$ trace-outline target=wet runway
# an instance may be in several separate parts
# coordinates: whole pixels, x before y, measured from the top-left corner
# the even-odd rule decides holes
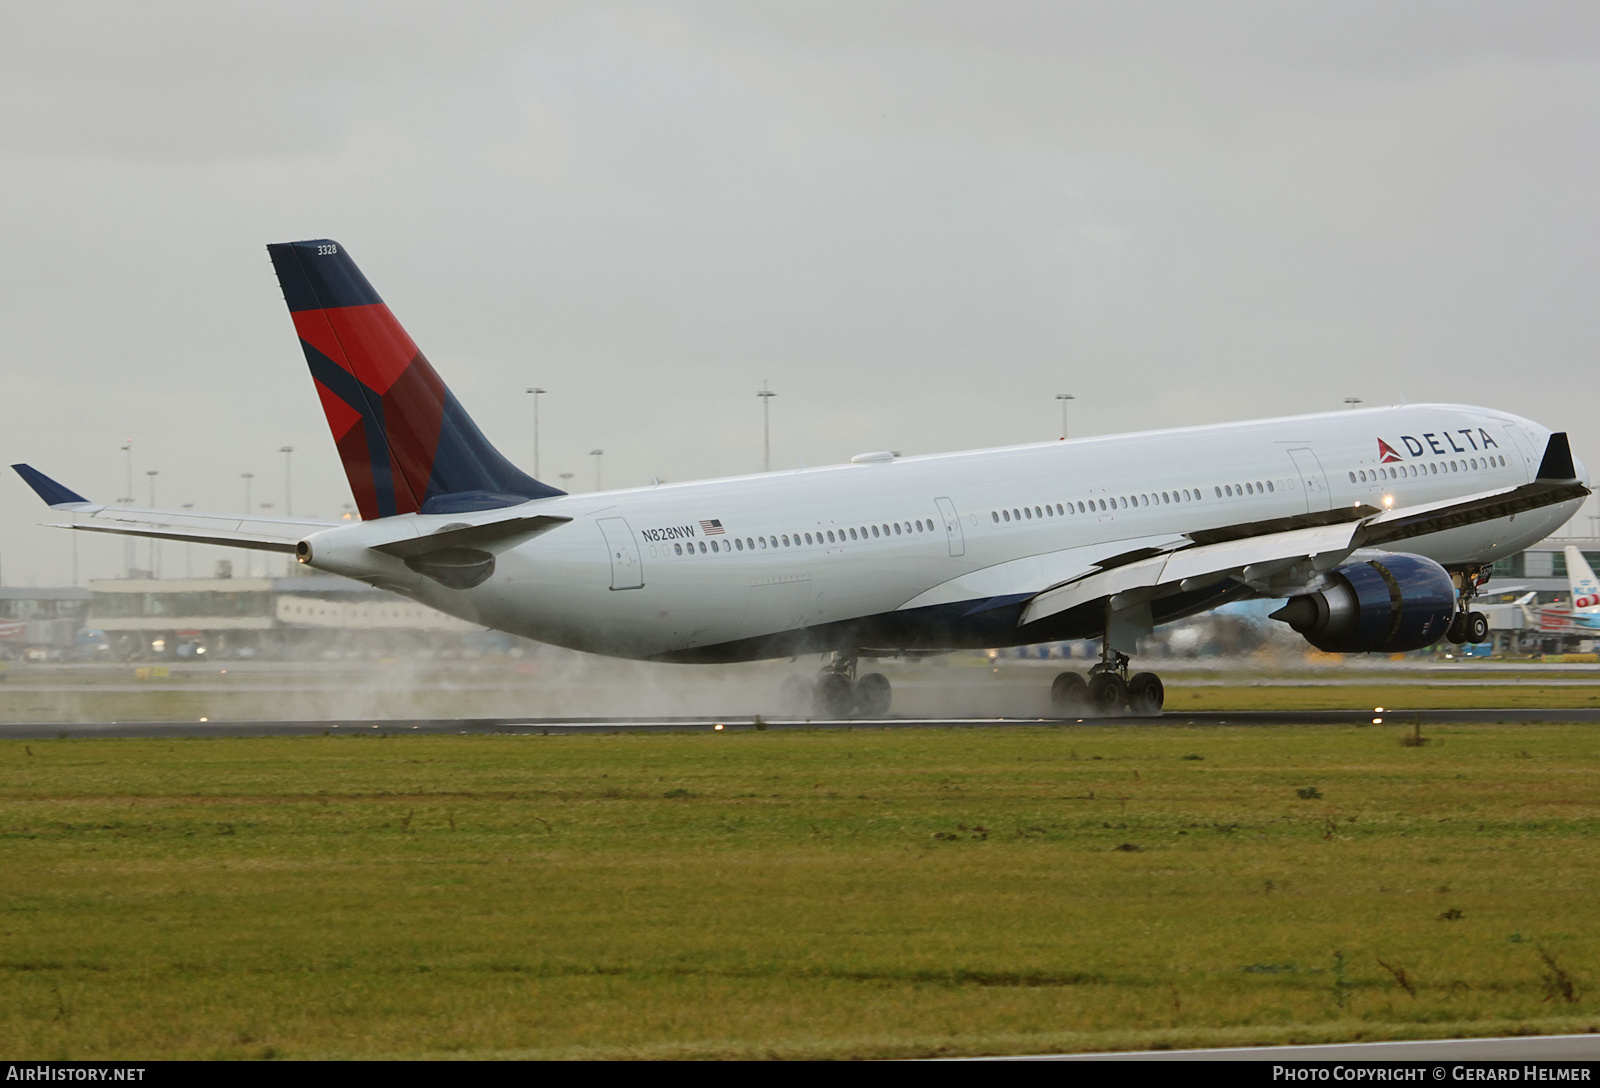
[[[1579,709],[1462,709],[1412,710],[1381,713],[1366,710],[1235,712],[1193,712],[1152,717],[1066,718],[899,718],[838,720],[764,719],[749,717],[539,717],[328,720],[135,721],[100,723],[0,723],[0,739],[36,739],[102,737],[145,738],[365,734],[513,734],[558,735],[634,732],[700,732],[753,730],[1054,727],[1093,728],[1104,725],[1229,726],[1303,725],[1524,724],[1539,722],[1600,722],[1600,708]]]

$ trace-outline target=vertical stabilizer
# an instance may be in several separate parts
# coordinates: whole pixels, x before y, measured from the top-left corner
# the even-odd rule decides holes
[[[1575,546],[1569,545],[1564,548],[1564,552],[1571,596],[1571,610],[1574,615],[1600,615],[1600,584],[1581,550]]]
[[[363,520],[414,512],[452,512],[500,507],[564,493],[523,474],[489,443],[342,247],[330,239],[268,245],[269,252]]]

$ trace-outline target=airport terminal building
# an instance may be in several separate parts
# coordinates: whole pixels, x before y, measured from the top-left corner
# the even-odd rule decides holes
[[[336,575],[192,579],[133,578],[90,581],[88,588],[0,589],[0,655],[46,659],[158,660],[192,658],[313,658],[483,651],[491,641],[508,639],[382,590]]]

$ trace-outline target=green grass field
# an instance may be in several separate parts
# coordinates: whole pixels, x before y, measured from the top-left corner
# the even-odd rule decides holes
[[[1600,744],[1589,726],[1437,727],[1424,747],[1402,747],[1400,728],[1116,727],[524,737],[444,737],[0,742],[0,986],[0,1052],[12,1058],[311,1057],[877,1057],[1597,1030]]]

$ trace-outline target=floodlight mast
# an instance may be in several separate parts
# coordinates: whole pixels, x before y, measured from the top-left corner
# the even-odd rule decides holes
[[[761,399],[763,415],[763,472],[770,472],[770,416],[769,411],[770,399],[776,396],[777,392],[769,390],[767,380],[764,379],[762,389],[755,394]]]
[[[1061,436],[1064,441],[1069,435],[1068,427],[1068,404],[1075,399],[1075,395],[1071,394],[1063,393],[1058,395],[1054,398],[1061,402],[1062,414],[1062,421]]]
[[[539,397],[547,393],[546,389],[539,387],[529,387],[524,391],[533,397],[533,476],[537,480],[540,476],[539,408]]]

